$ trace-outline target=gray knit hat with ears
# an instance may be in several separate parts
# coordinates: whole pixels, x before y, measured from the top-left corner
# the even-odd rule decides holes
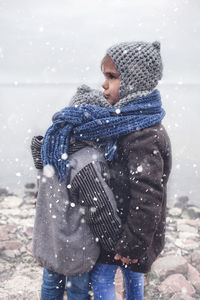
[[[72,98],[69,104],[69,106],[80,106],[91,105],[103,107],[108,108],[112,108],[112,106],[104,97],[102,92],[98,90],[94,89],[92,89],[88,86],[84,84],[80,86],[79,86],[75,94]]]
[[[120,81],[119,95],[120,99],[121,99],[131,94],[133,98],[131,99],[144,95],[151,93],[156,86],[157,86],[158,82],[162,77],[162,73],[163,67],[160,52],[160,42],[156,41],[152,43],[139,41],[141,42],[126,42],[117,44],[109,48],[106,53],[112,60],[114,64],[120,75],[121,83]]]

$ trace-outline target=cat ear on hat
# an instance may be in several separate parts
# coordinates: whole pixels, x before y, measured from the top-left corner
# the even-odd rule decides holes
[[[160,50],[161,46],[160,42],[158,41],[156,41],[151,44],[158,50]]]

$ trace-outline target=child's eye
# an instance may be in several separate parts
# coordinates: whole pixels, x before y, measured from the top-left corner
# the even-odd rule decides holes
[[[109,74],[109,78],[112,79],[116,78],[113,74]]]

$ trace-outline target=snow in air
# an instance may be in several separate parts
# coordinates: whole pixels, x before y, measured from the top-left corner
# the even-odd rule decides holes
[[[68,156],[68,154],[67,153],[63,153],[61,157],[63,160],[67,160]]]
[[[43,172],[44,176],[48,177],[49,178],[53,177],[55,173],[53,166],[49,165],[45,165],[43,169]]]
[[[116,113],[119,114],[120,114],[121,110],[120,112],[120,109],[116,109]]]
[[[143,167],[141,165],[137,167],[137,172],[142,172],[143,171]]]

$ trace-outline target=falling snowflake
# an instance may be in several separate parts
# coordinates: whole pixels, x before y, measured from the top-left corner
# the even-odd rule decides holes
[[[92,157],[93,160],[97,160],[97,154],[93,154]]]
[[[40,32],[44,32],[44,27],[42,25],[39,29]]]
[[[84,207],[80,207],[79,212],[84,215],[85,213],[85,208]]]
[[[63,153],[61,157],[63,160],[67,160],[68,156],[68,154],[67,153]]]
[[[120,112],[120,109],[116,109],[116,114],[120,114],[121,110]]]
[[[138,173],[143,171],[143,167],[141,165],[137,167],[137,171]]]
[[[90,209],[91,213],[97,212],[96,211],[96,207],[91,207]]]
[[[43,169],[43,172],[44,176],[48,177],[49,178],[53,177],[55,173],[53,166],[49,165],[45,165]]]
[[[69,288],[73,285],[72,284],[71,281],[67,281],[66,287]]]
[[[86,118],[90,118],[88,117],[90,116],[88,112],[85,112],[84,114]]]

